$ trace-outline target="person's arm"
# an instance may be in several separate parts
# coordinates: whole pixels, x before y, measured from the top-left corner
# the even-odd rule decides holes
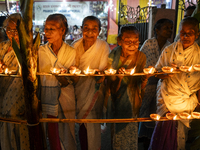
[[[123,77],[124,76],[112,76],[110,77],[111,81],[111,85],[110,90],[111,88],[111,93],[116,93],[119,89],[120,88]],[[124,74],[125,72],[125,68],[122,67],[118,70],[118,74]]]
[[[141,86],[141,97],[143,98],[145,92],[145,88],[147,84],[148,80],[148,78],[152,75],[145,75],[141,77],[141,83],[142,81]],[[146,64],[146,55],[144,60],[143,58],[142,67],[143,68],[144,68]]]
[[[70,80],[63,76],[56,76],[56,78],[59,82],[60,83],[60,87],[65,87],[69,85]],[[72,82],[72,81],[71,80],[71,82]]]
[[[160,79],[166,79],[174,76],[174,74],[172,72],[171,74],[166,74],[156,75],[154,76]]]
[[[170,55],[171,57],[170,49],[166,48],[162,51],[162,52],[155,66],[156,70],[161,71],[163,66],[166,66],[170,64],[169,59]],[[154,76],[160,79],[165,79],[171,77],[175,76],[174,75],[173,73],[165,73],[167,74],[162,74]],[[171,67],[177,67],[175,64],[171,64]]]

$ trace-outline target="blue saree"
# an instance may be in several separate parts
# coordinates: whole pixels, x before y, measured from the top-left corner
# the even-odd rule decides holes
[[[114,111],[112,112],[115,119],[136,118],[137,118],[139,109],[141,105],[142,101],[142,96],[146,82],[147,81],[146,76],[136,76],[132,77],[128,76],[130,77],[124,77],[121,81],[119,89],[117,89],[115,93],[111,91],[111,97]],[[129,149],[134,150],[132,149],[137,149],[138,141],[138,127],[137,123],[133,122],[129,123],[116,123],[115,125],[113,141],[113,149]],[[146,58],[145,54],[139,51],[137,53],[136,59],[128,59],[124,64],[121,60],[120,57],[122,48],[119,46],[112,50],[112,51],[109,56],[109,62],[108,67],[112,67],[112,68],[117,70],[122,67],[126,69],[130,69],[136,67],[134,72],[142,72],[146,62]],[[113,87],[113,81],[110,81],[111,89],[117,87]]]

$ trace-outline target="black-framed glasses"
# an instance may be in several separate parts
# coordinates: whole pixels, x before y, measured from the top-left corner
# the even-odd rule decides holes
[[[18,33],[17,29],[6,29],[6,31],[9,35],[10,34],[18,35]]]
[[[195,35],[195,32],[187,32],[189,33],[184,32],[180,32],[180,36],[183,36],[190,37]]]
[[[140,41],[136,41],[126,40],[121,40],[126,44],[128,45],[135,44],[133,45],[138,44],[140,43]]]

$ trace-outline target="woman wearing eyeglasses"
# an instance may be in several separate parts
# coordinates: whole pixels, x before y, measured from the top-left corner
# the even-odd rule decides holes
[[[24,97],[23,82],[21,78],[5,77],[0,77],[0,116],[2,117],[16,119],[24,120],[25,118],[25,104]],[[21,18],[20,14],[16,13],[17,14],[11,14],[3,23],[4,28],[9,39],[10,40],[0,43],[0,72],[1,72],[7,67],[8,69],[15,70],[19,71],[20,66],[18,60],[12,47],[12,37],[19,45],[19,40],[17,28],[17,23]],[[21,125],[10,123],[1,122],[0,125],[0,149],[5,150],[30,149],[29,141],[29,137],[27,125]]]
[[[68,69],[70,66],[75,64],[75,57],[76,53],[75,49],[70,46],[64,42],[66,34],[68,30],[68,25],[67,20],[65,16],[61,14],[53,14],[48,16],[46,20],[44,29],[45,35],[48,41],[48,43],[40,47],[38,52],[39,56],[39,72],[43,72],[50,73],[50,69],[55,67],[58,68],[63,68]],[[42,104],[42,111],[43,115],[49,118],[60,118],[75,119],[75,103],[74,88],[72,82],[69,78],[54,76],[40,76],[41,89],[40,93],[41,93],[39,98]],[[51,150],[61,150],[61,143],[63,148],[72,150],[76,149],[75,134],[75,123],[63,123],[58,125],[58,123],[47,123],[47,127],[48,137],[50,145]]]
[[[139,110],[142,101],[142,97],[147,80],[147,76],[128,77],[116,76],[112,76],[108,81],[110,89],[111,94],[111,98],[113,106],[113,111],[109,112],[109,114],[113,112],[113,116],[115,119],[136,118],[138,117]],[[127,25],[121,27],[117,40],[119,46],[112,50],[109,56],[108,68],[112,68],[118,70],[118,74],[124,74],[126,69],[131,69],[135,68],[136,73],[142,72],[146,62],[146,55],[138,50],[139,44],[139,32],[137,28],[133,26]],[[114,126],[113,145],[113,149],[124,149],[128,150],[128,149],[132,150],[137,149],[138,145],[138,126],[136,122],[134,123],[115,123]]]

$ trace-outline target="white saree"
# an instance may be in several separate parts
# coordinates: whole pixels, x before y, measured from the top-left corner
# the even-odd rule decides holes
[[[103,104],[104,96],[102,88],[103,88],[102,83],[99,88],[97,86],[95,78],[91,77],[80,77],[79,81],[78,82],[75,87],[75,91],[77,102],[77,118],[80,119],[99,119],[101,116],[103,108]],[[76,59],[76,65],[79,69],[83,71],[84,70],[89,66],[90,69],[96,69],[103,70],[107,65],[107,61],[109,52],[109,48],[108,44],[104,41],[97,39],[95,43],[86,51],[84,50],[83,43],[83,38],[82,38],[77,41],[73,45],[76,50],[77,54]],[[88,149],[91,150],[95,150],[100,149],[101,143],[101,133],[100,124],[89,123],[85,124],[85,125],[88,130],[87,129],[88,143]]]
[[[60,85],[58,81],[55,76],[43,75],[44,76],[40,76],[41,88],[41,96],[42,110],[43,114],[47,114],[55,116],[57,116],[60,118],[75,119],[75,100],[74,89],[73,85],[70,84],[66,87],[60,88]],[[75,49],[74,49],[64,42],[63,43],[57,55],[58,56],[56,56],[51,48],[51,46],[48,42],[46,45],[40,47],[38,52],[39,58],[39,72],[44,72],[49,73],[51,67],[64,68],[66,69],[75,64],[75,59],[76,53]],[[73,123],[61,123],[63,124],[59,124],[59,135],[61,140],[62,146],[66,148],[67,149],[75,149],[75,124]],[[68,132],[71,131],[71,133]]]
[[[196,96],[196,90],[197,92],[200,88],[200,72],[195,72],[187,73],[184,72],[176,74],[173,77],[162,80],[163,81],[160,80],[158,84],[157,99],[157,112],[162,116],[169,111],[176,114],[183,112],[186,112],[191,113],[195,108],[197,106],[198,100]],[[162,67],[167,66],[171,66],[172,63],[176,64],[179,67],[183,65],[190,66],[200,63],[200,49],[197,43],[195,43],[191,46],[184,50],[180,41],[180,40],[177,42],[175,42],[169,46],[165,48],[165,49],[162,53],[155,67],[156,67],[157,70],[161,70]],[[179,131],[178,129],[178,139],[179,137],[178,144],[179,148],[181,148],[181,143],[184,148],[183,141],[180,142],[180,134],[184,134]],[[189,121],[181,121],[185,126],[189,127]],[[184,128],[179,121],[179,126],[182,126],[181,128]]]

